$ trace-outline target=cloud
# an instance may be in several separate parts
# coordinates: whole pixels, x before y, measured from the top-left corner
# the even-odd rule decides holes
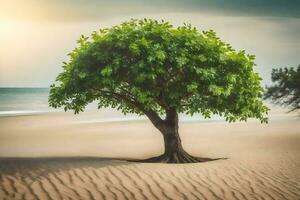
[[[191,12],[212,13],[216,15],[237,16],[250,16],[281,17],[285,17],[300,18],[300,0],[214,0],[187,0],[183,1],[177,0],[150,0],[112,0],[108,1],[100,0],[30,0],[23,1],[13,0],[0,0],[1,4],[0,13],[0,18],[14,18],[20,20],[26,20],[33,21],[46,20],[59,22],[78,21],[86,21],[120,17],[130,15],[170,12]]]

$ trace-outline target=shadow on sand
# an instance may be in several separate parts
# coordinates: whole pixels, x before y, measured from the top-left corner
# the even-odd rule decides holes
[[[19,177],[22,179],[29,179],[31,183],[41,179],[50,175],[67,172],[73,172],[80,171],[85,168],[86,169],[97,169],[105,167],[115,166],[132,165],[139,163],[143,163],[144,160],[132,160],[124,158],[112,158],[90,157],[33,157],[21,158],[11,157],[9,158],[0,158],[0,178],[3,176],[14,176]],[[214,160],[219,160],[217,159],[211,159]]]
[[[14,175],[18,173],[23,174],[30,174],[33,172],[35,173],[47,171],[49,173],[57,171],[72,170],[78,168],[94,168],[94,169],[111,166],[115,166],[128,165],[142,163],[152,163],[146,160],[149,159],[139,159],[117,158],[90,157],[28,157],[24,158],[16,157],[9,157],[5,158],[0,156],[0,174]],[[215,159],[210,159],[205,161],[213,161],[226,159],[228,158],[219,158]]]
[[[19,174],[24,178],[28,177],[34,180],[40,177],[47,176],[48,174],[79,169],[80,168],[92,168],[96,169],[109,166],[115,166],[128,165],[133,163],[128,162],[124,159],[114,158],[85,157],[35,157],[19,158],[12,157],[8,158],[0,158],[0,175],[9,175],[13,176]]]

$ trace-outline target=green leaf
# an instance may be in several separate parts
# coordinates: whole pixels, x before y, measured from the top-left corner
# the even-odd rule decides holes
[[[198,58],[201,62],[204,62],[208,59],[203,55],[199,55]]]
[[[112,68],[110,67],[105,67],[105,68],[101,70],[102,77],[103,76],[110,76],[112,73]]]
[[[79,72],[78,77],[79,75],[79,78],[83,79],[84,78],[88,75],[87,74],[86,72]]]
[[[196,82],[192,82],[191,84],[187,85],[187,91],[190,92],[195,92],[197,90],[198,86]]]
[[[137,44],[133,43],[131,44],[130,44],[129,48],[131,52],[135,55],[139,55],[140,54],[140,50]]]
[[[156,56],[157,56],[159,60],[163,61],[166,57],[165,52],[160,50],[156,52]]]

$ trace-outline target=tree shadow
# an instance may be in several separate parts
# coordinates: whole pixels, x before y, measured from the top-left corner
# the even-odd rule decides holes
[[[111,158],[89,157],[44,157],[40,158],[34,157],[21,158],[11,157],[9,158],[0,158],[0,176],[17,176],[23,179],[28,177],[33,182],[49,175],[50,174],[68,171],[73,171],[77,169],[87,168],[91,169],[97,169],[110,166],[115,166],[128,165],[132,163],[126,161],[126,159],[120,158]]]
[[[22,179],[29,178],[32,183],[37,180],[39,180],[52,174],[62,173],[67,172],[79,170],[86,168],[95,170],[101,168],[112,166],[134,165],[140,163],[164,163],[162,162],[153,162],[146,159],[139,159],[117,158],[88,157],[33,157],[19,158],[15,157],[1,158],[0,156],[0,179],[3,176],[9,176],[18,177]],[[210,159],[205,161],[213,161],[226,159],[228,158],[219,158],[215,159]],[[176,164],[175,162],[171,164]]]

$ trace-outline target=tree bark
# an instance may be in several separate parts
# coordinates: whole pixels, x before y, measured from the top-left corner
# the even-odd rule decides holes
[[[164,154],[161,155],[157,157],[153,157],[145,160],[143,161],[150,162],[154,162],[177,163],[188,163],[203,162],[207,161],[216,160],[216,159],[205,158],[201,158],[192,156],[186,152],[183,148],[181,140],[179,135],[178,128],[178,115],[175,109],[171,109],[167,111],[166,120],[156,121],[156,123],[153,123],[154,119],[150,119],[156,128],[162,133],[164,140]]]

